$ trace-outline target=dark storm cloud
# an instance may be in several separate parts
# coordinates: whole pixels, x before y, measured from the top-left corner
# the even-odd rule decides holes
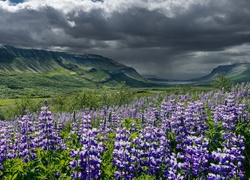
[[[170,7],[160,6],[156,8],[150,7],[164,1],[148,1],[145,7],[145,2],[141,1],[128,1],[124,4],[121,4],[113,9],[104,3],[113,2],[110,0],[90,3],[91,8],[87,10],[87,5],[80,5],[81,1],[79,3],[79,8],[72,8],[66,11],[65,7],[53,4],[46,4],[41,7],[38,6],[32,7],[32,3],[36,4],[40,2],[35,0],[30,0],[28,4],[13,10],[9,7],[0,4],[0,43],[20,46],[42,48],[48,49],[53,48],[60,48],[75,52],[93,52],[101,54],[137,68],[139,72],[151,74],[165,75],[175,77],[170,74],[185,72],[191,72],[182,65],[189,62],[210,67],[220,64],[236,61],[236,57],[246,60],[249,56],[249,52],[231,52],[226,50],[228,49],[246,44],[249,45],[250,39],[250,2],[247,0],[240,0],[236,1],[232,0],[215,1],[211,0],[206,1],[196,0],[182,1],[184,0],[166,1],[165,5]],[[174,6],[173,3],[180,3]],[[66,3],[61,0],[61,4]],[[183,5],[188,1],[188,5]],[[173,71],[174,67],[178,70]]]
[[[123,14],[115,14],[112,18],[111,22],[117,22],[115,30],[124,35],[121,42],[129,47],[137,48],[144,47],[169,47],[173,49],[177,49],[187,51],[210,51],[221,50],[229,46],[242,44],[250,41],[250,34],[247,34],[250,30],[249,22],[250,16],[244,12],[238,14],[238,21],[235,19],[233,11],[231,15],[227,12],[223,13],[224,18],[218,17],[219,10],[210,9],[210,7],[194,6],[187,12],[179,16],[171,18],[167,17],[163,14],[157,11],[151,11],[143,9],[132,9]]]
[[[73,28],[69,28],[65,31],[74,38],[89,38],[101,41],[112,41],[116,40],[120,43],[118,47],[135,48],[152,48],[165,47],[180,51],[219,51],[231,46],[239,45],[250,42],[250,26],[248,25],[250,22],[249,5],[246,1],[242,1],[235,6],[231,0],[231,3],[210,3],[206,6],[200,5],[193,5],[187,12],[175,17],[169,17],[157,10],[152,11],[147,9],[133,7],[124,12],[113,12],[111,16],[107,18],[105,18],[101,10],[94,10],[88,13],[83,12],[76,18],[70,18],[70,20],[75,21],[77,26]]]
[[[69,14],[69,19],[70,21],[74,21],[77,25],[74,27],[65,29],[66,33],[70,35],[74,38],[86,38],[94,40],[105,41],[105,40],[109,41],[116,40],[120,40],[121,36],[119,35],[120,31],[115,31],[111,21],[108,19],[104,17],[103,13],[100,9],[98,10],[93,10],[89,12],[86,12],[82,11],[78,12],[78,16],[75,17],[71,14]]]
[[[36,47],[36,46],[43,45],[43,34],[47,32],[51,33],[52,28],[60,28],[66,26],[66,22],[62,18],[61,14],[55,9],[48,7],[46,7],[40,11],[36,11],[31,9],[23,9],[16,12],[9,12],[3,9],[0,9],[0,22],[2,25],[0,28],[0,33],[1,43],[7,44],[20,45],[28,45]],[[48,42],[44,42],[46,44]]]

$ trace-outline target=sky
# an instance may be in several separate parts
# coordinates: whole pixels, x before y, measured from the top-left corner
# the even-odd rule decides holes
[[[135,68],[140,74],[154,76],[166,79],[190,79],[203,76],[209,74],[213,69],[219,65],[224,65],[242,62],[250,62],[250,0],[204,0],[10,0],[0,0],[0,43],[19,47],[63,51],[75,53],[85,53],[98,54],[107,57],[131,67]]]

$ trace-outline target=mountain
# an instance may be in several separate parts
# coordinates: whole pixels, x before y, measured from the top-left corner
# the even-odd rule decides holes
[[[103,57],[99,55],[89,54],[74,54],[63,52],[48,51],[33,49],[25,49],[4,45],[0,45],[0,94],[4,92],[15,94],[15,92],[26,89],[32,89],[37,94],[48,96],[51,94],[59,92],[68,92],[77,91],[85,87],[89,88],[100,87],[104,85],[112,87],[117,86],[120,82],[125,81],[127,85],[132,87],[147,86],[151,84],[139,74],[138,74],[136,70],[132,68],[116,62],[108,58]]]
[[[234,63],[236,64],[228,65],[222,65],[215,68],[211,71],[211,73],[205,76],[198,78],[187,80],[173,80],[161,79],[157,77],[152,77],[146,78],[150,81],[155,83],[164,84],[178,85],[183,84],[202,85],[210,85],[213,78],[217,77],[219,75],[218,74],[222,73],[231,81],[236,83],[245,82],[247,81],[250,82],[250,63]]]
[[[193,81],[204,82],[208,82],[212,80],[214,78],[220,73],[223,73],[227,78],[233,82],[241,82],[250,81],[250,63],[234,63],[236,64],[228,65],[224,65],[218,66],[218,67],[213,69],[211,73],[207,75],[200,78],[190,80]]]

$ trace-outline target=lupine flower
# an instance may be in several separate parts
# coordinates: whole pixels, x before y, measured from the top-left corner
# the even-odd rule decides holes
[[[35,146],[33,141],[34,137],[30,134],[35,131],[34,130],[32,122],[32,118],[29,111],[26,111],[26,115],[19,121],[20,130],[19,135],[18,149],[18,156],[23,158],[23,161],[26,162],[33,160],[37,157],[36,154]]]
[[[201,136],[200,137],[192,136],[187,136],[182,142],[179,148],[181,147],[180,151],[177,155],[179,158],[183,163],[181,169],[184,173],[185,177],[192,176],[190,177],[205,178],[206,176],[208,171],[208,167],[209,163],[208,164],[209,156],[209,152],[208,150],[209,144],[207,139]]]
[[[83,133],[81,137],[81,141],[82,145],[81,149],[77,150],[72,150],[70,154],[70,155],[74,160],[70,161],[69,168],[74,170],[71,176],[72,179],[78,179],[76,178],[83,179],[87,179],[85,180],[92,179],[99,179],[101,175],[101,170],[100,172],[101,164],[101,153],[102,155],[104,149],[104,145],[100,142],[97,141],[97,136],[98,132],[97,129],[90,129],[89,126],[83,126],[85,127],[80,131]]]
[[[184,176],[179,173],[183,165],[183,164],[177,161],[177,158],[175,153],[171,153],[170,155],[169,153],[169,160],[167,164],[168,164],[165,168],[163,173],[163,177],[164,179],[175,180],[180,180],[184,179]]]
[[[116,131],[116,135],[115,140],[113,155],[113,163],[115,166],[117,170],[115,173],[114,177],[117,179],[125,179],[132,180],[135,174],[135,170],[136,164],[135,166],[136,159],[135,154],[132,153],[132,149],[130,141],[129,143],[130,132],[124,128],[120,129],[119,127]]]
[[[39,127],[40,125],[40,129],[39,131],[35,133],[36,137],[34,140],[35,144],[36,147],[40,147],[44,150],[49,150],[64,149],[65,147],[63,141],[59,135],[57,129],[56,131],[55,122],[53,116],[53,114],[49,111],[48,110],[49,107],[42,107],[41,110],[40,116],[39,118],[40,122]]]
[[[223,149],[218,148],[217,150],[212,152],[211,157],[212,161],[214,162],[210,164],[209,168],[211,172],[210,174],[209,172],[209,177],[211,180],[214,176],[218,176],[222,179],[228,179],[237,178],[244,179],[243,168],[244,157],[243,154],[245,150],[244,142],[242,136],[236,136],[232,133],[226,133],[222,136],[225,140],[223,143]]]

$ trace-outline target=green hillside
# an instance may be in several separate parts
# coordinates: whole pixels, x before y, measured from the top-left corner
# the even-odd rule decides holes
[[[213,69],[211,73],[206,76],[196,79],[190,80],[192,81],[202,83],[209,83],[211,82],[213,78],[217,77],[220,73],[223,73],[229,80],[233,82],[238,83],[249,81],[250,81],[250,63],[234,63],[236,64],[228,65],[223,65],[216,67],[218,68]]]
[[[62,52],[28,49],[22,49],[11,46],[0,45],[0,98],[9,97],[15,98],[19,96],[22,92],[27,90],[32,92],[35,96],[44,97],[62,93],[71,93],[75,91],[80,91],[84,88],[89,88],[102,87],[103,85],[113,87],[117,86],[120,82],[125,81],[127,86],[136,87],[143,87],[152,85],[140,75],[133,68],[123,65],[112,60],[98,55],[86,54],[73,54]]]

